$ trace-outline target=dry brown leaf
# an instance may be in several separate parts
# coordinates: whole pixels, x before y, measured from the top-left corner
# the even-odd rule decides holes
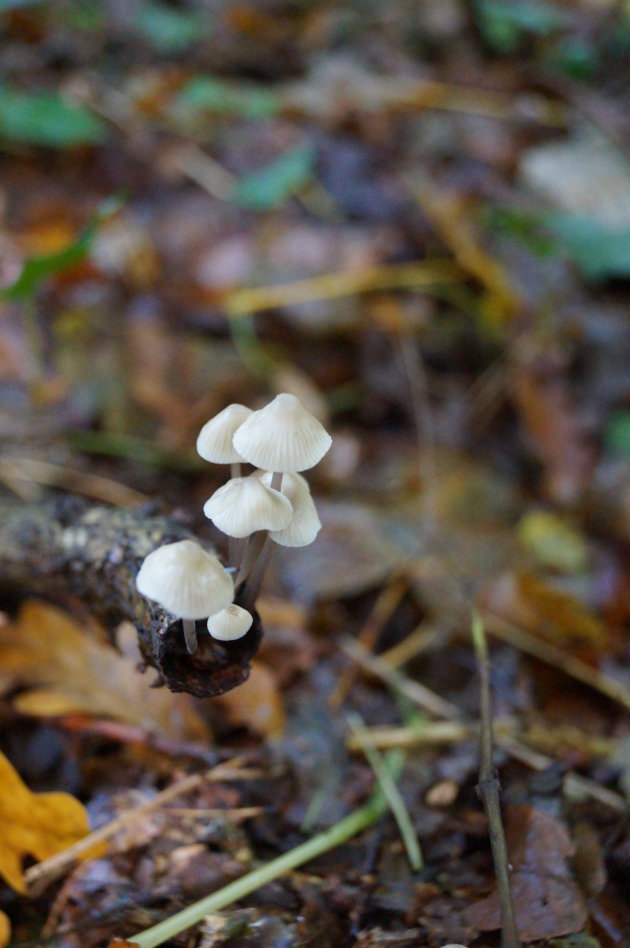
[[[124,624],[119,630],[119,645],[123,654],[97,640],[89,631],[84,631],[70,616],[49,604],[33,601],[24,605],[15,623],[0,626],[0,662],[4,676],[14,682],[34,687],[18,696],[14,704],[21,712],[46,717],[80,712],[97,717],[110,717],[176,738],[207,739],[209,730],[195,712],[188,696],[172,694],[164,689],[155,690],[150,687],[152,676],[139,674],[136,667],[140,660],[133,627]]]
[[[41,861],[76,843],[90,831],[87,814],[82,804],[70,795],[62,792],[32,793],[23,782],[6,757],[0,753],[0,874],[13,889],[24,894],[27,890],[21,864],[24,856],[30,855]],[[0,944],[4,944],[2,927],[3,923],[0,918]]]
[[[285,725],[284,703],[275,677],[269,669],[260,662],[253,662],[250,675],[247,681],[237,689],[224,694],[213,700],[223,707],[230,722],[235,725],[246,727],[264,737],[269,739],[276,738],[282,735]]]
[[[587,922],[587,911],[583,896],[572,875],[568,862],[574,851],[574,846],[563,824],[543,811],[531,807],[511,805],[506,807],[508,845],[513,866],[512,889],[519,934],[524,943],[580,932]],[[461,914],[464,921],[481,931],[493,931],[501,928],[501,916],[498,897],[495,891],[488,897],[472,905]]]
[[[488,609],[540,637],[555,644],[580,645],[602,649],[606,642],[607,634],[605,624],[591,613],[586,606],[568,592],[560,590],[529,572],[503,573],[487,590],[483,599]]]

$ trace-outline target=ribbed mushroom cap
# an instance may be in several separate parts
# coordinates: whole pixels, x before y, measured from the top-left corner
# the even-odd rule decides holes
[[[207,625],[210,635],[214,638],[221,641],[232,641],[243,637],[252,625],[253,617],[248,611],[235,604],[231,604],[224,609],[208,618]]]
[[[197,439],[197,450],[201,457],[208,461],[215,463],[235,463],[243,460],[234,447],[232,441],[234,433],[238,428],[252,413],[251,409],[237,403],[232,403],[207,422],[203,427]]]
[[[223,568],[217,557],[201,548],[198,544],[189,539],[161,546],[146,557],[136,578],[137,589],[143,595],[157,602],[174,615],[186,619],[201,619],[224,608],[232,602],[234,595],[234,587],[232,577]]]
[[[295,474],[284,474],[282,482],[282,493],[287,496],[293,509],[293,517],[288,526],[282,530],[270,532],[268,537],[278,544],[289,547],[299,547],[308,545],[313,542],[321,528],[321,523],[306,479],[296,472]],[[268,486],[273,475],[269,472],[259,472],[258,477]]]
[[[260,530],[273,530],[284,529],[289,523],[292,516],[292,510],[290,502],[283,494],[264,485],[257,476],[251,475],[244,478],[233,478],[211,496],[204,506],[204,513],[218,528],[231,537],[242,538]]]
[[[293,394],[284,393],[279,395],[264,408],[251,414],[235,433],[233,440],[234,447],[243,458],[258,467],[270,471],[290,473],[307,469],[318,463],[330,447],[332,439],[321,424],[302,404]]]

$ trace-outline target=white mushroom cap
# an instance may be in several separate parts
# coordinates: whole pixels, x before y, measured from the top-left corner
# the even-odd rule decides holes
[[[208,461],[215,463],[235,463],[243,460],[232,444],[233,435],[238,428],[252,413],[251,409],[237,403],[232,403],[207,422],[203,427],[197,439],[197,450],[201,457]]]
[[[252,413],[238,429],[233,438],[234,447],[245,460],[268,471],[291,473],[311,468],[320,461],[331,445],[332,439],[321,424],[302,404],[293,394],[282,393],[261,410]]]
[[[291,547],[299,547],[308,545],[313,542],[322,526],[306,479],[296,472],[295,474],[284,474],[282,482],[282,493],[286,495],[290,502],[293,509],[293,517],[287,528],[269,533],[270,539],[280,545]],[[264,484],[269,485],[272,476],[271,472],[259,472],[258,475]]]
[[[255,474],[244,478],[233,478],[211,496],[204,506],[204,514],[221,530],[229,536],[242,538],[260,530],[277,530],[287,528],[292,516],[292,510],[290,502],[283,494],[264,485]]]
[[[189,539],[161,546],[146,557],[136,578],[136,586],[141,594],[161,604],[166,610],[183,619],[201,619],[224,608],[232,602],[234,595],[233,579],[224,569],[217,557],[201,548],[198,544]]]
[[[247,610],[233,603],[224,609],[208,618],[207,625],[210,635],[214,638],[221,641],[232,641],[243,637],[252,625],[253,617]]]

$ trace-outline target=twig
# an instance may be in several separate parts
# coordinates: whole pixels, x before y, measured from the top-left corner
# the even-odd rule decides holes
[[[24,874],[30,895],[38,895],[52,882],[69,870],[79,859],[99,844],[108,840],[123,827],[177,797],[189,792],[206,781],[238,780],[242,775],[248,775],[248,770],[240,771],[238,767],[243,758],[235,758],[205,772],[191,775],[166,788],[149,801],[127,811],[110,822],[89,834],[65,850],[29,868]]]
[[[419,842],[404,800],[382,756],[370,740],[363,720],[358,713],[349,713],[347,719],[350,727],[370,766],[374,772],[399,829],[412,871],[418,871],[422,869],[424,864]],[[401,766],[404,761],[404,756],[400,756]],[[399,750],[399,754],[404,753]]]
[[[372,650],[377,643],[384,627],[395,611],[408,589],[408,577],[394,575],[378,596],[362,629],[357,639],[366,650]],[[337,708],[343,703],[356,678],[358,665],[354,663],[343,671],[329,699],[330,708]]]
[[[463,713],[456,707],[425,687],[410,679],[399,671],[394,671],[383,660],[382,656],[375,658],[350,639],[341,642],[342,648],[352,654],[365,670],[398,691],[419,707],[456,725],[462,720]],[[565,776],[565,787],[569,790],[591,798],[616,811],[628,815],[628,803],[622,796],[583,776],[568,772]],[[555,764],[554,759],[531,748],[526,746],[510,736],[501,734],[495,738],[495,744],[514,759],[536,771],[543,772]],[[437,709],[443,705],[448,713],[444,713]],[[438,726],[429,724],[429,728]]]
[[[81,494],[92,499],[122,507],[148,502],[150,498],[146,495],[110,478],[32,458],[11,456],[0,460],[0,477],[7,481],[16,480],[32,485],[41,485],[59,487],[68,491]]]
[[[457,282],[467,278],[464,272],[449,259],[434,259],[401,264],[376,265],[346,272],[335,272],[280,285],[235,290],[226,295],[225,304],[228,315],[234,317],[249,315],[278,307],[295,305],[307,302],[341,298],[378,290],[398,288],[407,288]]]
[[[508,854],[501,813],[499,790],[500,786],[496,770],[493,765],[493,742],[491,712],[490,676],[486,638],[480,616],[475,611],[472,623],[472,637],[478,664],[480,687],[481,740],[480,749],[481,757],[479,779],[477,790],[488,819],[489,833],[497,882],[502,928],[502,948],[520,948],[521,943],[518,935],[511,890]]]
[[[483,617],[490,634],[545,663],[562,671],[567,675],[599,692],[611,700],[630,711],[630,692],[624,685],[581,660],[564,652],[552,644],[537,638],[514,624],[487,610],[483,610]]]
[[[372,655],[356,640],[344,637],[340,643],[343,650],[365,668],[387,683],[393,688],[399,691],[424,710],[438,717],[450,720],[458,720],[463,716],[459,708],[439,696],[418,682],[413,681],[391,667],[380,658]]]
[[[129,937],[128,942],[140,948],[154,948],[201,921],[209,913],[225,908],[269,883],[330,850],[346,842],[375,823],[387,810],[387,803],[380,788],[363,807],[343,819],[335,825],[275,859],[265,864],[149,929]],[[392,780],[397,778],[398,773],[394,765],[390,763]]]

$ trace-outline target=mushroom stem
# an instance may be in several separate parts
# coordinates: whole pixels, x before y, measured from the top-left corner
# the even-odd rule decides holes
[[[189,654],[192,655],[196,653],[198,647],[195,621],[190,619],[182,619],[182,621],[186,646]]]
[[[279,492],[281,489],[283,477],[283,472],[273,471],[271,481],[270,488]]]
[[[244,593],[240,600],[242,607],[248,610],[252,609],[259,594],[263,579],[271,558],[273,551],[273,544],[266,533],[257,558],[246,581]]]
[[[235,572],[238,573],[244,561],[248,549],[250,537],[246,537],[242,538],[230,538],[231,542],[230,549],[230,561],[229,565],[234,568]]]
[[[243,554],[243,550],[239,550],[239,541],[232,537],[228,537],[228,557],[229,565],[238,568]],[[242,475],[242,467],[240,462],[236,461],[231,463],[231,478],[240,478]]]
[[[239,571],[235,583],[237,587],[245,581],[253,568],[264,546],[267,535],[265,531],[259,531],[248,538],[246,547],[240,564],[239,565]]]

